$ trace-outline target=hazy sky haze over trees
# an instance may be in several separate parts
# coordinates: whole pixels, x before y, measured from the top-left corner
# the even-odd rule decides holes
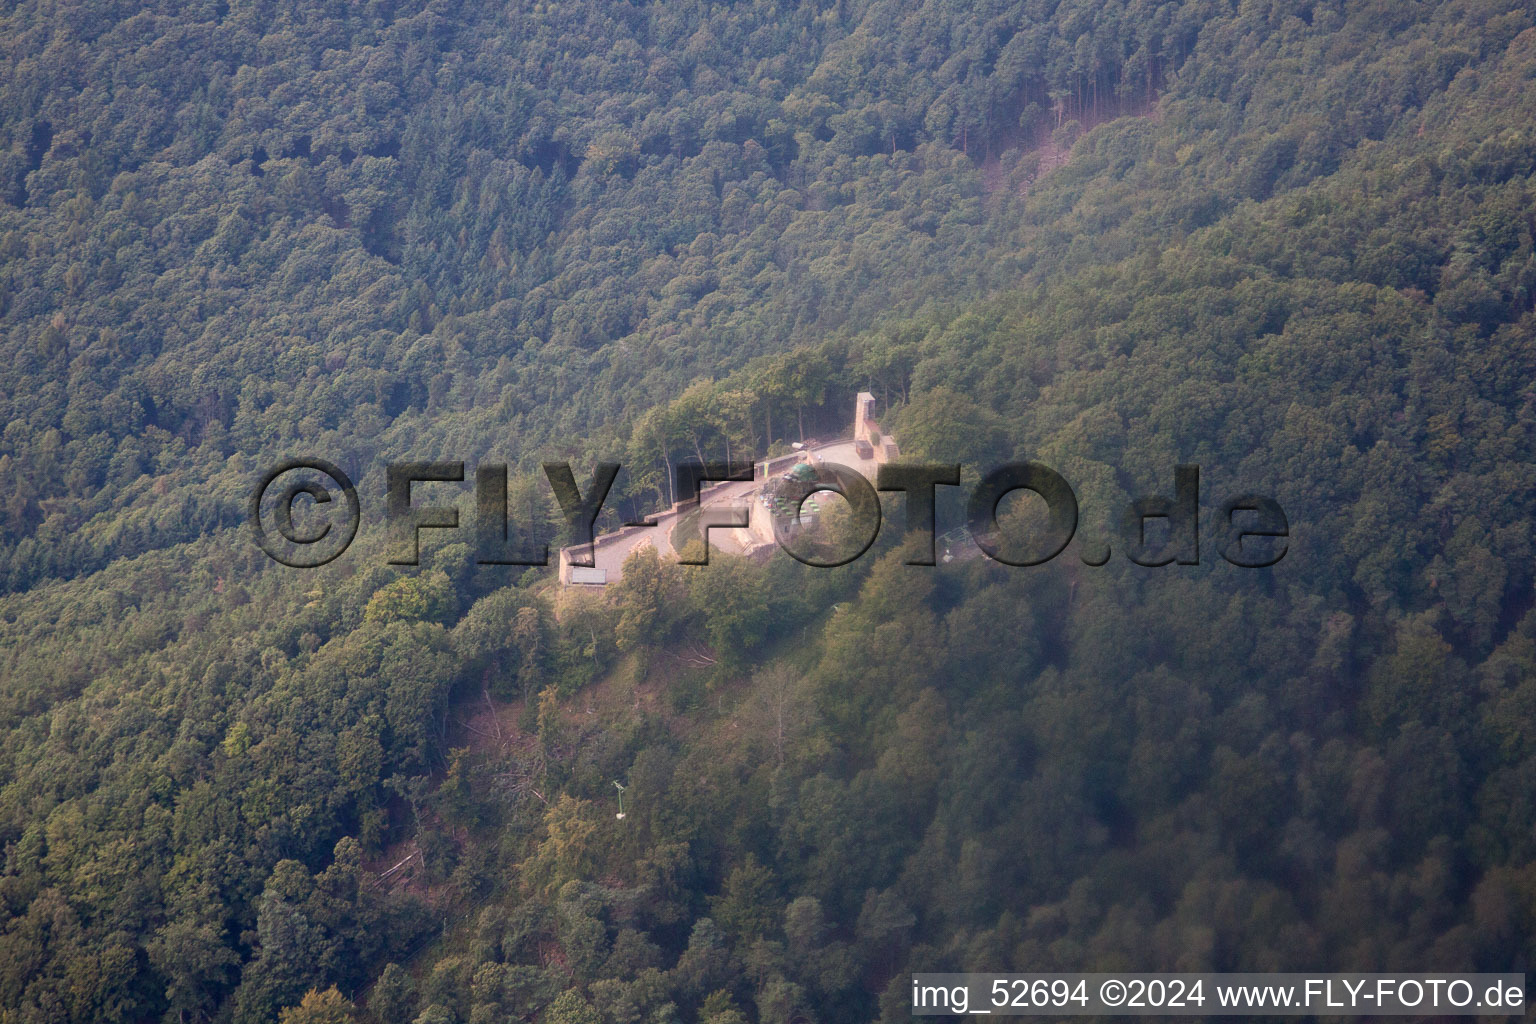
[[[1536,614],[1531,611],[1536,434],[1536,15],[1517,0],[1076,0],[598,3],[243,2],[138,4],[12,4],[0,28],[0,1022],[717,1024],[905,1020],[907,974],[943,970],[1523,970],[1536,952]],[[420,568],[386,565],[382,467],[402,459],[509,463],[511,515],[559,544],[562,520],[539,463],[622,461],[611,519],[667,504],[670,466],[845,433],[854,393],[868,390],[907,457],[980,467],[1033,457],[1070,479],[1084,510],[1079,540],[1048,567],[906,566],[891,524],[866,556],[836,571],[716,556],[698,570],[639,556],[619,587],[584,595],[553,586],[552,571],[474,565],[471,483],[417,493],[461,506],[461,530],[426,537]],[[1252,573],[1222,563],[1207,530],[1200,565],[1144,569],[1124,558],[1114,514],[1136,495],[1170,494],[1179,463],[1200,464],[1204,523],[1232,493],[1273,494],[1293,525],[1285,561]],[[359,481],[366,521],[352,550],[316,571],[277,566],[252,543],[244,508],[263,470],[293,454],[331,459]],[[1079,557],[1097,539],[1115,552],[1102,569]],[[940,504],[940,531],[961,525],[960,503]]]

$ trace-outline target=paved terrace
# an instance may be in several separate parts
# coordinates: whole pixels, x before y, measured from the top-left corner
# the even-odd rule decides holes
[[[770,477],[781,476],[808,453],[825,462],[840,464],[858,470],[873,481],[877,465],[875,458],[860,459],[853,439],[841,439],[756,463],[756,477],[753,481],[725,482],[709,485],[700,495],[701,522],[708,522],[712,516],[726,519],[732,509],[745,509],[753,519],[771,514],[755,498]],[[676,557],[672,533],[691,508],[676,504],[671,508],[652,517],[653,527],[625,527],[594,539],[594,568],[603,572],[605,584],[615,582],[620,578],[624,561],[641,545],[652,544],[663,558]],[[713,528],[707,534],[712,549],[737,554],[745,553],[766,543],[749,529]],[[560,552],[560,580],[562,584],[581,583],[581,571],[574,580],[568,557],[578,549],[570,546]]]

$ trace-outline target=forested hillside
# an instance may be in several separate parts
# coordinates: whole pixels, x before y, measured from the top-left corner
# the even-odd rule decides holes
[[[906,1019],[905,977],[917,970],[1525,970],[1536,954],[1536,537],[1536,12],[1517,0],[702,3],[232,3],[12,5],[0,27],[0,1021],[670,1024]],[[856,391],[873,391],[906,456],[983,467],[1037,457],[1070,479],[1084,510],[1080,539],[1049,566],[906,565],[891,528],[862,559],[834,571],[716,556],[698,569],[637,557],[619,584],[593,596],[559,589],[550,570],[474,565],[470,532],[425,534],[421,567],[386,565],[382,467],[397,459],[510,462],[514,516],[561,540],[541,460],[625,462],[612,506],[635,512],[664,502],[670,465],[841,433]],[[1171,492],[1177,463],[1199,463],[1206,514],[1237,492],[1272,494],[1291,521],[1288,555],[1271,570],[1228,566],[1205,535],[1201,565],[1142,568],[1125,559],[1112,515],[1136,495]],[[316,571],[280,567],[254,545],[243,515],[261,471],[288,454],[332,459],[360,483],[365,526],[347,555]],[[1079,557],[1101,541],[1115,552],[1099,569]]]

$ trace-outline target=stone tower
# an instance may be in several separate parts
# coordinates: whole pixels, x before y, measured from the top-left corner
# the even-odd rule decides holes
[[[883,435],[873,416],[873,410],[876,398],[868,391],[857,394],[854,427],[854,441],[861,458],[873,458],[879,463],[884,463],[898,456],[899,452],[893,438]],[[863,446],[868,445],[868,454]]]

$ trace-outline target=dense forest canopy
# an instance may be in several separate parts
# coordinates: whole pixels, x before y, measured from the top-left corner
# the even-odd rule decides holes
[[[197,3],[141,6],[84,1],[10,5],[0,26],[0,1022],[134,1021],[647,1024],[905,1019],[904,977],[916,970],[1524,970],[1536,952],[1536,613],[1531,602],[1536,439],[1536,14],[1518,0],[1081,0],[680,3]],[[599,596],[560,590],[549,571],[475,566],[469,532],[429,537],[420,568],[389,567],[377,515],[342,559],[312,572],[276,566],[251,543],[243,510],[263,469],[295,453],[337,461],[380,511],[387,460],[509,461],[513,515],[558,541],[560,517],[538,463],[624,461],[614,505],[642,511],[666,501],[672,464],[837,434],[859,390],[874,392],[906,456],[978,467],[1037,457],[1069,478],[1083,507],[1082,540],[1049,566],[1021,570],[974,558],[929,570],[908,566],[891,530],[859,561],[834,571],[716,556],[696,570],[641,555]],[[1205,514],[1242,490],[1275,495],[1293,524],[1287,559],[1268,571],[1234,570],[1207,545],[1200,565],[1143,569],[1124,559],[1112,514],[1137,495],[1171,492],[1178,463],[1200,464]],[[1079,545],[1105,540],[1117,553],[1102,569],[1083,565]]]

